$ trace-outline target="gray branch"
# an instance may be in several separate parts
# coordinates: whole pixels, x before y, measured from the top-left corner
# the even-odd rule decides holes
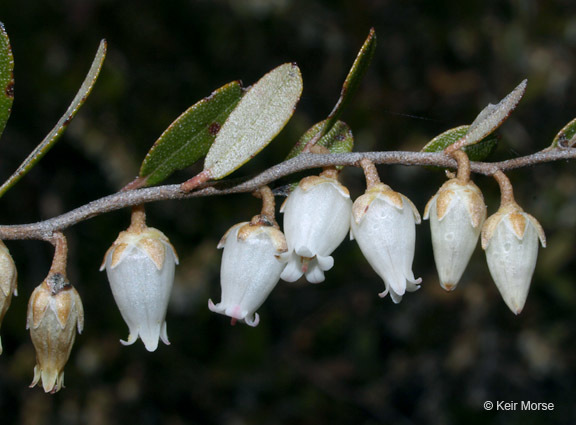
[[[161,186],[128,191],[122,191],[91,202],[59,216],[40,222],[28,224],[0,226],[0,240],[29,239],[49,240],[55,231],[61,231],[80,222],[105,213],[132,206],[158,201],[252,192],[283,177],[305,170],[337,165],[359,166],[359,161],[366,158],[377,164],[388,164],[434,166],[456,169],[456,161],[443,153],[399,152],[373,152],[330,154],[316,154],[306,153],[276,165],[251,178],[206,183],[191,193],[184,193],[178,184]],[[480,162],[471,162],[471,171],[478,174],[491,175],[498,171],[505,171],[553,161],[576,159],[576,148],[556,148],[505,161],[492,163]]]

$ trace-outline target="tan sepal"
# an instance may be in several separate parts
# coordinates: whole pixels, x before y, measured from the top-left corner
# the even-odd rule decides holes
[[[226,240],[231,232],[237,227],[239,226],[243,226],[250,223],[248,222],[241,222],[229,228],[222,237],[219,242],[217,246],[217,249],[221,249],[224,248]]]
[[[466,189],[470,194],[470,201],[466,204],[471,220],[472,225],[475,229],[481,224],[486,215],[486,207],[483,196],[479,188],[471,182],[468,184],[472,186],[477,190]]]
[[[326,183],[332,184],[344,197],[350,197],[349,190],[337,180],[333,178],[327,177],[321,175],[319,176],[308,176],[304,178],[300,181],[299,186],[303,191],[308,191],[313,187],[319,184]]]
[[[77,324],[77,329],[79,334],[81,334],[84,328],[84,311],[82,302],[80,296],[74,287],[70,287],[70,291],[71,293],[77,308],[78,317]]]
[[[240,228],[237,235],[238,240],[246,240],[250,237],[256,236],[261,233],[266,233],[268,237],[272,242],[276,250],[280,253],[287,251],[287,244],[283,233],[279,230],[272,226],[257,224],[256,225],[249,223],[240,223]]]
[[[111,268],[115,268],[119,263],[123,257],[123,255],[128,247],[128,244],[122,243],[117,245],[113,245],[107,252],[101,267],[101,270],[103,270],[105,266],[106,260],[110,251],[112,253],[111,264],[110,263]]]
[[[427,203],[424,210],[423,218],[424,220],[428,220],[429,219],[430,209],[432,208],[433,202],[437,197],[437,194],[435,194]]]
[[[488,218],[485,222],[482,228],[481,235],[481,241],[482,249],[486,250],[491,239],[501,219],[503,214],[501,212],[497,212]]]
[[[531,215],[525,212],[525,216],[528,218],[535,228],[539,237],[541,244],[541,246],[545,248],[547,243],[546,238],[546,236],[543,228],[536,218]]]
[[[527,223],[527,219],[523,213],[517,212],[513,212],[508,215],[509,222],[514,233],[519,240],[523,239],[526,228]]]
[[[41,321],[44,316],[49,305],[51,296],[49,291],[41,284],[34,290],[30,298],[28,305],[26,329],[30,329],[31,328],[35,329],[39,326]]]
[[[401,195],[405,202],[406,203],[410,206],[414,215],[415,222],[416,224],[420,224],[421,222],[421,217],[419,212],[417,208],[414,204],[410,199],[403,195]]]
[[[157,239],[144,238],[138,243],[138,247],[144,251],[152,261],[155,265],[158,270],[162,269],[165,260],[166,252],[166,248],[163,242]]]

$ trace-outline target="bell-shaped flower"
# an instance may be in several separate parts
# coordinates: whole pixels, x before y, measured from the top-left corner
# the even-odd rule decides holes
[[[544,248],[546,241],[544,232],[538,221],[532,216],[524,212],[520,206],[514,202],[503,206],[493,215],[486,220],[482,230],[482,246],[486,253],[487,261],[491,275],[504,300],[513,313],[519,314],[524,307],[535,267],[538,253],[538,239]]]
[[[17,277],[17,271],[13,260],[7,248],[1,240],[0,242],[0,326],[11,303],[12,296],[17,294],[17,287],[16,283]],[[2,354],[2,345],[0,339],[0,354]]]
[[[219,243],[218,248],[223,248],[223,253],[221,267],[221,302],[214,304],[211,299],[208,306],[211,311],[231,317],[233,325],[237,319],[253,327],[259,324],[259,316],[255,311],[261,306],[280,279],[280,275],[285,265],[279,261],[278,256],[287,250],[286,243],[283,233],[273,226],[265,224],[255,224],[251,222],[244,222],[235,225],[228,230]]]
[[[386,289],[378,295],[383,298],[389,293],[394,303],[399,303],[406,291],[413,292],[419,288],[421,278],[415,279],[412,269],[412,265],[415,249],[415,224],[420,222],[420,216],[414,204],[406,197],[382,183],[378,183],[367,189],[365,194],[361,196],[354,202],[351,223],[351,238],[356,240],[363,254],[375,271],[384,281]]]
[[[470,181],[464,182],[456,178],[447,181],[431,199],[426,206],[423,219],[429,219],[430,223],[434,257],[441,285],[445,290],[450,291],[454,289],[460,280],[476,246],[479,238],[482,226],[486,218],[486,206],[480,189]]]
[[[33,387],[41,381],[44,391],[54,393],[60,390],[64,385],[64,367],[69,357],[77,332],[82,333],[84,323],[84,315],[82,303],[77,292],[69,282],[62,274],[57,273],[48,275],[45,281],[34,290],[28,303],[27,324],[36,353],[36,365],[34,369],[34,379],[29,387]]]
[[[174,279],[175,266],[178,262],[177,254],[167,238],[160,230],[145,226],[131,228],[120,233],[116,240],[107,252],[100,270],[106,269],[112,292],[117,305],[124,320],[129,328],[129,335],[127,341],[120,341],[125,345],[133,344],[140,336],[148,351],[156,351],[158,344],[159,337],[165,344],[169,344],[167,333],[165,317]]]
[[[312,283],[318,283],[324,281],[324,272],[332,268],[335,261],[330,255],[342,242],[349,230],[352,204],[348,190],[337,179],[321,175],[305,177],[284,202],[280,211],[284,213],[284,231],[286,238],[288,251],[280,257],[287,264],[281,275],[282,279],[292,283],[305,274],[308,281]]]

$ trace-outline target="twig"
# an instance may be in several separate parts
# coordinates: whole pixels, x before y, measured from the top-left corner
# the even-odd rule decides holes
[[[309,169],[340,165],[354,166],[365,158],[376,164],[388,164],[434,166],[457,169],[457,162],[445,153],[397,152],[372,152],[333,154],[303,154],[274,166],[251,178],[207,183],[199,186],[196,191],[187,194],[181,190],[179,184],[146,188],[130,191],[122,191],[94,201],[54,218],[32,224],[10,225],[0,226],[0,240],[26,239],[37,239],[48,240],[54,232],[67,228],[87,219],[109,212],[128,207],[157,201],[252,192],[261,187],[291,174]],[[472,172],[485,175],[493,175],[497,170],[504,171],[554,161],[576,159],[576,148],[567,148],[540,152],[530,155],[496,163],[471,162],[470,167]]]

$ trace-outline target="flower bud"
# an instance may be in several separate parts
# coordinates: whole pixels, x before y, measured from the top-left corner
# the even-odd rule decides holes
[[[399,303],[406,291],[411,292],[418,290],[421,278],[415,279],[412,269],[415,247],[415,224],[420,222],[420,216],[414,204],[405,196],[393,190],[385,184],[379,183],[367,189],[365,194],[361,196],[354,202],[351,223],[351,239],[355,239],[365,257],[376,272],[384,281],[386,289],[378,295],[383,298],[389,293],[394,303]]]
[[[178,262],[178,258],[174,249],[165,235],[157,229],[143,225],[140,227],[136,226],[120,233],[116,240],[107,252],[100,270],[106,269],[111,288],[114,298],[122,316],[129,328],[129,335],[127,341],[120,340],[123,345],[131,345],[140,337],[148,351],[155,351],[158,345],[159,337],[165,344],[169,344],[165,318],[170,295],[174,280],[175,266]]]
[[[482,226],[486,218],[486,208],[482,194],[479,188],[472,181],[464,182],[455,178],[447,181],[431,199],[426,206],[423,219],[430,219],[430,223],[434,257],[441,285],[447,291],[453,290],[461,279],[478,241]]]
[[[2,241],[0,241],[0,326],[10,305],[11,301],[13,295],[17,295],[17,287],[16,283],[17,277],[17,271],[13,260],[8,250]],[[0,339],[0,354],[2,354],[2,345]]]
[[[27,327],[30,331],[32,341],[36,351],[36,359],[37,363],[34,369],[34,378],[30,388],[41,382],[45,392],[55,393],[64,386],[64,367],[69,357],[76,335],[76,329],[81,334],[84,324],[84,315],[82,303],[78,294],[63,274],[55,273],[48,276],[33,292],[29,301],[27,317]]]
[[[288,250],[285,254],[281,255],[281,260],[287,264],[281,275],[282,279],[289,282],[297,281],[304,273],[308,282],[317,283],[324,281],[324,272],[332,268],[335,261],[330,255],[342,242],[349,230],[352,204],[348,190],[334,178],[323,176],[311,176],[302,179],[298,186],[288,197],[282,206],[281,210],[284,214],[284,231],[286,238]]]
[[[257,326],[259,322],[259,316],[255,311],[261,306],[278,282],[284,266],[277,257],[287,249],[284,235],[281,231],[270,225],[245,222],[235,225],[226,232],[217,248],[224,248],[221,266],[221,302],[216,305],[209,299],[209,309],[214,312],[232,317],[232,324],[237,320],[243,321],[250,326]]]
[[[485,251],[490,272],[504,300],[513,313],[519,314],[524,307],[535,267],[538,253],[538,238],[544,248],[546,244],[545,234],[539,222],[532,216],[526,213],[515,203],[510,203],[502,207],[493,215],[486,220],[482,230],[482,246]]]

